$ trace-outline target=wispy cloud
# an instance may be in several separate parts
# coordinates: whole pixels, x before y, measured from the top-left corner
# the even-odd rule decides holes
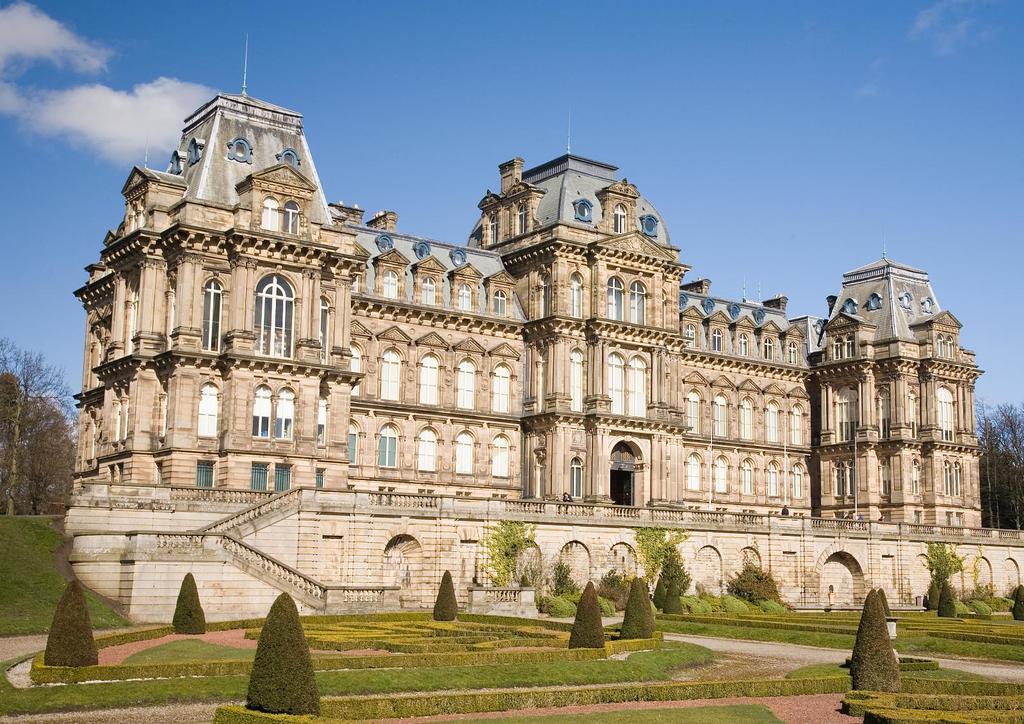
[[[864,82],[856,89],[856,97],[864,99],[877,97],[879,91],[878,86],[872,82]]]
[[[17,2],[0,10],[0,113],[16,117],[28,132],[58,137],[85,147],[111,162],[124,163],[141,159],[148,146],[159,149],[170,147],[176,142],[181,120],[215,91],[202,85],[164,77],[122,91],[99,83],[81,84],[60,91],[21,86],[17,80],[23,70],[34,63],[47,62],[85,74],[94,74],[105,70],[112,55],[111,50],[82,37],[29,3]]]
[[[909,31],[910,39],[928,42],[937,55],[950,55],[969,45],[982,41],[991,33],[977,21],[976,12],[982,3],[977,0],[939,0],[918,13],[915,17]]]

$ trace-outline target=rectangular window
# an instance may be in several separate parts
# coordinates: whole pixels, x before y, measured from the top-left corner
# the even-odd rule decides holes
[[[251,472],[251,489],[255,491],[267,491],[268,473],[269,466],[265,463],[252,463]]]
[[[290,489],[291,479],[291,466],[277,464],[275,468],[274,488],[276,492],[282,492]]]
[[[212,488],[214,484],[214,463],[209,461],[198,461],[196,469],[196,486],[200,488]]]
[[[326,400],[322,399],[318,401],[317,416],[317,428],[316,433],[318,446],[322,447],[326,445],[327,408]]]
[[[348,450],[349,463],[353,465],[358,463],[357,455],[358,449],[358,433],[352,430],[350,430],[348,434],[348,438],[347,442]]]
[[[323,488],[325,480],[325,468],[317,468],[315,472],[315,488]]]

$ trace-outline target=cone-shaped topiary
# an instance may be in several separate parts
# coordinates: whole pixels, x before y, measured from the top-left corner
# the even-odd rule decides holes
[[[446,570],[443,575],[433,609],[433,620],[438,621],[455,621],[458,611],[456,596],[450,571]]]
[[[666,614],[680,614],[684,613],[678,585],[674,581],[670,581],[666,588],[666,593],[663,611]]]
[[[866,597],[851,658],[850,669],[854,689],[872,691],[900,692],[901,688],[899,665],[888,634],[884,609],[877,590],[871,590]]]
[[[886,595],[884,589],[878,587],[877,591],[878,595],[883,607],[884,613],[886,617],[891,617],[892,613],[888,603]]]
[[[592,582],[588,582],[577,605],[577,610],[570,636],[568,648],[604,648],[604,635],[599,604],[596,590]]]
[[[653,634],[655,623],[652,611],[647,584],[639,577],[634,579],[631,585],[629,596],[620,633],[620,639],[643,639],[650,638]]]
[[[948,583],[943,583],[939,597],[938,612],[938,617],[956,618],[956,610],[955,599],[951,588]]]
[[[927,596],[927,610],[938,610],[941,589],[937,582],[933,579],[930,584]]]
[[[47,641],[44,657],[44,663],[49,666],[59,666],[76,667],[97,665],[98,661],[97,649],[92,633],[91,621],[82,587],[78,580],[72,580],[68,585],[55,610]]]
[[[315,715],[320,713],[319,695],[308,647],[294,601],[287,593],[282,593],[275,601],[265,621],[260,634],[249,683],[246,707],[258,711],[296,715]]]
[[[659,576],[655,588],[653,596],[653,602],[656,608],[661,612],[664,608],[664,604],[666,596],[666,584],[664,576]]]
[[[173,631],[178,634],[202,634],[206,632],[206,624],[204,612],[201,605],[195,580],[192,574],[187,573],[181,584],[172,621]]]
[[[1018,585],[1013,592],[1013,600],[1012,615],[1014,620],[1024,620],[1024,586]]]

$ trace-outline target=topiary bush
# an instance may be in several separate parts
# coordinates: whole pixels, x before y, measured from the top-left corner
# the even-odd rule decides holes
[[[765,614],[774,615],[781,615],[786,613],[786,608],[780,603],[773,601],[762,601],[759,605],[760,610]]]
[[[885,592],[883,588],[878,588],[877,590],[879,599],[882,604],[884,612],[886,617],[891,617],[892,613],[888,603],[887,598]]]
[[[936,580],[932,579],[928,590],[927,599],[927,609],[937,611],[938,609],[941,592],[941,588]]]
[[[681,604],[685,611],[694,614],[699,614],[704,615],[713,613],[712,607],[703,599],[696,596],[689,595],[681,597]]]
[[[730,595],[722,597],[722,610],[730,614],[746,614],[750,612],[750,608],[746,602],[740,599]]]
[[[577,607],[575,603],[564,597],[554,596],[542,597],[540,604],[540,610],[550,616],[557,618],[566,618],[575,616],[577,611]]]
[[[180,634],[204,634],[206,630],[206,622],[194,577],[191,572],[186,574],[181,584],[172,621],[172,626],[175,633]]]
[[[661,576],[665,579],[666,585],[666,591],[668,585],[673,582],[676,584],[679,596],[685,594],[688,590],[691,584],[691,578],[683,565],[678,549],[673,546],[669,550],[664,560],[661,572]]]
[[[955,618],[957,614],[956,607],[956,602],[951,589],[948,583],[943,583],[939,597],[938,612],[938,617]]]
[[[584,590],[577,608],[576,615],[569,639],[568,648],[604,648],[604,635],[600,610],[598,604],[596,590],[592,582],[588,582]]]
[[[614,570],[609,570],[600,580],[597,587],[597,592],[600,597],[607,599],[613,602],[616,610],[623,610],[626,608],[631,591],[631,579],[624,574]]]
[[[850,671],[854,689],[876,691],[899,692],[901,688],[899,665],[888,634],[883,605],[877,591],[872,589],[867,595],[858,627],[854,646],[850,662]]]
[[[631,584],[629,596],[620,633],[619,639],[647,639],[652,637],[654,631],[655,621],[652,613],[647,585],[641,578],[635,578]]]
[[[654,592],[652,600],[656,608],[660,611],[664,610],[664,605],[667,589],[666,582],[664,576],[659,576]]]
[[[318,715],[320,711],[320,700],[308,646],[294,601],[287,593],[282,593],[275,601],[261,630],[249,682],[246,707],[258,711],[296,715]]]
[[[666,595],[663,610],[664,614],[683,614],[683,609],[678,586],[675,581],[671,581],[667,585]]]
[[[91,621],[82,586],[76,579],[69,583],[57,605],[48,636],[44,657],[44,663],[49,666],[79,667],[97,665],[98,661],[97,649],[92,633]]]
[[[443,575],[433,609],[433,620],[438,621],[453,621],[457,618],[458,606],[452,578],[450,571],[446,570]]]
[[[992,613],[992,609],[985,601],[976,600],[969,602],[968,607],[971,611],[982,616],[990,616]]]
[[[1024,586],[1018,585],[1014,591],[1013,598],[1012,615],[1014,620],[1024,620]]]
[[[599,608],[603,617],[612,617],[616,615],[616,609],[613,602],[599,595],[597,598]],[[565,595],[564,598],[578,607],[580,601],[582,597],[582,592]]]
[[[763,601],[772,601],[781,602],[781,598],[776,581],[770,572],[751,562],[747,562],[737,574],[729,579],[727,586],[727,592],[731,595],[758,605]]]

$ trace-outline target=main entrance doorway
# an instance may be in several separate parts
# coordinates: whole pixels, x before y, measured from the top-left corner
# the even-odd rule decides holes
[[[624,442],[620,442],[612,449],[610,476],[610,496],[614,505],[630,506],[634,505],[634,478],[636,466],[636,458],[630,446]]]

